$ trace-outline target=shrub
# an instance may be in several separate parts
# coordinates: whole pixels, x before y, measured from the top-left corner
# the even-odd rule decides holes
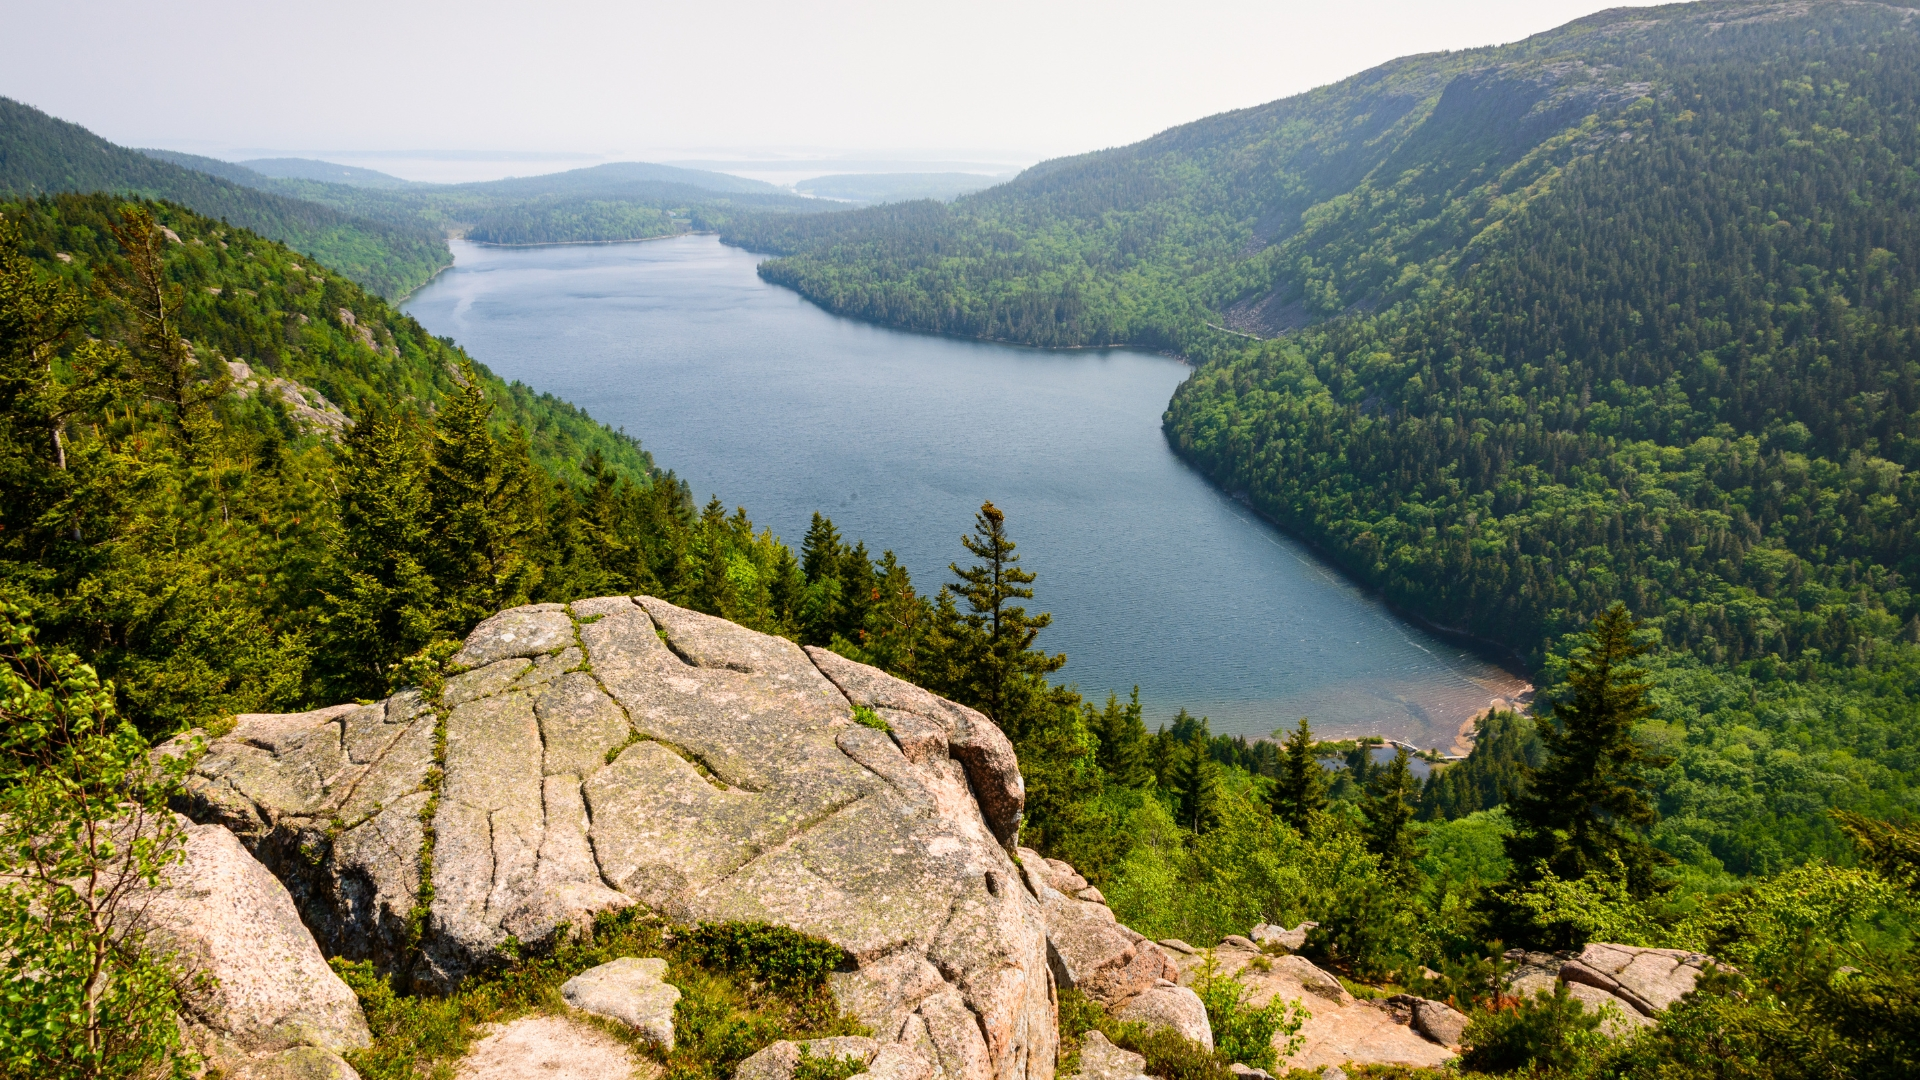
[[[1475,1072],[1503,1073],[1526,1069],[1541,1072],[1568,1070],[1599,1055],[1609,1043],[1599,1031],[1601,1015],[1585,1011],[1581,1003],[1570,996],[1564,983],[1556,983],[1552,993],[1542,990],[1532,999],[1519,1001],[1515,1006],[1476,1012],[1462,1037],[1468,1048],[1461,1056],[1462,1067]]]
[[[1145,1056],[1144,1074],[1167,1080],[1236,1080],[1219,1053],[1213,1052],[1167,1028],[1115,1020],[1102,1007],[1077,990],[1069,989],[1059,992],[1059,1028],[1062,1050],[1056,1076],[1072,1075],[1078,1068],[1081,1040],[1087,1031],[1098,1030],[1118,1047]]]
[[[187,764],[177,757],[156,761],[138,733],[116,715],[113,684],[100,682],[93,668],[63,650],[42,651],[22,611],[0,603],[0,1076],[56,1080],[190,1074],[194,1062],[183,1050],[175,1016],[178,974],[145,948],[139,919],[140,897],[160,884],[168,866],[177,861],[184,832],[166,806]]]
[[[1298,1032],[1310,1015],[1298,1000],[1284,1001],[1276,995],[1263,1006],[1256,1008],[1244,1004],[1245,986],[1219,971],[1210,950],[1192,986],[1205,1006],[1213,1035],[1216,1055],[1231,1063],[1238,1062],[1254,1068],[1270,1070],[1276,1067],[1276,1057],[1292,1057],[1304,1039]],[[1284,1048],[1277,1056],[1272,1042],[1277,1032],[1285,1037]]]
[[[743,974],[783,991],[810,991],[824,986],[827,977],[847,958],[840,948],[780,926],[763,923],[702,923],[687,935],[682,950],[689,960],[732,973]]]
[[[804,1044],[800,1049],[792,1080],[846,1080],[867,1070],[866,1063],[856,1056],[835,1057],[814,1057]]]

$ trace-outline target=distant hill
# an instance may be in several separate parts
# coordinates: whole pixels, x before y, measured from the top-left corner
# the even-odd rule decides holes
[[[210,217],[224,219],[300,250],[383,296],[397,298],[418,287],[452,261],[445,241],[418,227],[371,221],[325,206],[259,190],[110,143],[82,128],[10,99],[0,98],[0,191],[24,195],[100,191],[147,196],[176,202]]]
[[[256,172],[272,178],[311,180],[380,189],[404,188],[414,186],[414,182],[374,170],[348,166],[326,161],[302,158],[268,158],[247,160],[240,163]]]
[[[649,185],[670,185],[734,194],[786,195],[782,189],[772,184],[717,172],[638,162],[618,162],[535,176],[511,178],[446,186],[498,196],[529,197],[576,196],[607,196],[634,190],[649,190]]]
[[[815,177],[795,183],[796,190],[815,197],[858,203],[877,203],[932,199],[944,202],[1000,183],[1014,175],[992,176],[973,173],[942,172],[938,173],[903,173],[841,174]]]
[[[644,239],[696,229],[713,229],[741,210],[811,213],[833,208],[762,182],[703,170],[635,162],[614,163],[536,176],[457,184],[414,183],[376,172],[307,159],[269,159],[239,164],[171,151],[151,150],[143,153],[245,186],[333,208],[339,212],[396,227],[499,244],[527,244]]]

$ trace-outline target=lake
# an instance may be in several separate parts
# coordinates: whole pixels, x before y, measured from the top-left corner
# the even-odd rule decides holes
[[[724,246],[710,235],[628,244],[498,248],[455,242],[456,265],[404,305],[428,330],[454,339],[498,374],[577,403],[600,420],[637,436],[660,464],[688,480],[699,503],[714,494],[797,546],[816,509],[875,553],[892,548],[928,594],[944,580],[983,499],[1004,510],[1024,568],[1039,574],[1033,608],[1054,614],[1040,644],[1070,657],[1062,675],[1092,697],[1139,687],[1152,729],[1183,706],[1223,733],[1264,736],[1307,715],[1321,738],[1376,734],[1446,750],[1468,717],[1526,684],[1468,651],[1414,627],[1189,468],[1172,453],[1159,426],[1168,398],[1191,370],[1178,360],[1137,350],[1041,350],[900,332],[831,315],[755,276],[759,256]]]

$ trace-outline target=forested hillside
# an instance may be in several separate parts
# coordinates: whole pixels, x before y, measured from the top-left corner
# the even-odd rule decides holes
[[[1920,184],[1920,26],[1899,6],[1696,4],[1604,13],[1510,46],[1401,60],[1309,94],[1180,127],[1135,146],[1038,165],[1012,183],[962,200],[730,225],[731,240],[789,253],[761,271],[833,309],[913,327],[1058,345],[1121,341],[1181,351],[1203,364],[1171,402],[1165,429],[1181,455],[1406,609],[1518,654],[1556,678],[1559,640],[1620,600],[1666,645],[1654,661],[1660,711],[1644,734],[1678,759],[1663,772],[1661,843],[1684,860],[1746,872],[1845,847],[1823,808],[1913,809],[1920,766],[1920,612],[1908,579],[1920,565],[1914,536]]]
[[[60,192],[115,192],[173,201],[206,215],[258,233],[310,255],[384,297],[396,299],[419,287],[453,260],[442,237],[413,222],[376,221],[281,193],[263,191],[114,145],[79,126],[49,116],[19,102],[0,97],[0,193],[31,195]]]
[[[146,204],[153,226],[111,196],[56,196],[0,205],[0,247],[12,329],[4,398],[6,463],[0,470],[0,591],[34,611],[48,637],[81,648],[120,683],[133,715],[152,731],[226,711],[295,706],[377,677],[367,635],[430,636],[436,626],[470,619],[451,586],[435,590],[403,579],[437,559],[458,561],[474,595],[467,607],[557,586],[556,577],[589,573],[579,552],[552,559],[565,570],[513,571],[527,545],[549,545],[545,522],[574,513],[574,494],[597,491],[600,504],[660,489],[673,522],[689,518],[684,491],[660,479],[638,443],[551,396],[503,382],[351,282],[281,245],[168,204]],[[520,500],[515,525],[494,536],[428,536],[426,521],[397,525],[390,515],[423,513],[425,498],[365,510],[386,515],[378,550],[354,546],[356,483],[404,484],[432,442],[457,439],[470,496],[496,508]],[[350,601],[383,574],[417,606],[412,630],[355,621],[368,601]],[[489,551],[431,554],[434,544],[478,544]]]
[[[307,162],[300,168],[275,167],[284,176],[270,176],[240,164],[171,151],[145,150],[145,154],[249,186],[397,226],[460,235],[481,243],[516,244],[622,241],[710,229],[742,210],[779,213],[820,211],[833,205],[797,197],[769,184],[719,173],[637,162],[615,163],[536,176],[458,184],[370,182],[367,176],[325,177],[328,162]]]

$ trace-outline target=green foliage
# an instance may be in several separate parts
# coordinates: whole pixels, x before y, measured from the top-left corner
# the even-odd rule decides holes
[[[846,1080],[867,1070],[867,1064],[857,1056],[847,1056],[838,1058],[813,1056],[808,1045],[802,1045],[793,1071],[793,1080]]]
[[[1413,873],[1413,863],[1421,854],[1411,826],[1415,810],[1412,800],[1416,798],[1419,786],[1410,773],[1408,751],[1401,746],[1386,768],[1377,770],[1367,783],[1361,810],[1366,822],[1365,830],[1368,850],[1378,858],[1388,873],[1405,879]]]
[[[1521,928],[1531,941],[1555,949],[1578,949],[1591,940],[1634,945],[1655,945],[1663,936],[1661,929],[1654,923],[1641,898],[1634,896],[1628,867],[1616,860],[1611,868],[1590,870],[1576,880],[1563,880],[1542,863],[1528,879],[1516,882],[1502,896],[1503,905],[1513,912],[1512,923]]]
[[[1584,648],[1574,651],[1566,680],[1567,694],[1551,706],[1552,723],[1543,718],[1538,724],[1538,735],[1548,755],[1544,766],[1525,775],[1525,790],[1509,807],[1516,828],[1505,844],[1524,884],[1539,880],[1549,871],[1562,879],[1585,879],[1595,874],[1617,873],[1634,899],[1645,899],[1657,889],[1653,868],[1674,861],[1642,839],[1659,817],[1648,799],[1649,771],[1669,765],[1672,760],[1652,753],[1635,738],[1635,727],[1652,713],[1644,671],[1630,665],[1647,650],[1631,640],[1637,626],[1622,605],[1615,605],[1595,619]]]
[[[1551,994],[1542,989],[1534,998],[1521,1000],[1512,1007],[1481,1010],[1473,1016],[1462,1039],[1468,1048],[1461,1056],[1462,1067],[1478,1072],[1505,1073],[1529,1070],[1535,1073],[1568,1073],[1600,1056],[1608,1040],[1599,1030],[1603,1015],[1585,1010],[1579,1000],[1570,997],[1565,984],[1556,982]]]
[[[1521,793],[1527,771],[1542,766],[1546,753],[1534,723],[1513,711],[1491,711],[1477,720],[1474,744],[1466,759],[1435,770],[1423,788],[1420,800],[1421,820],[1451,820],[1503,805]]]
[[[1271,793],[1271,806],[1276,816],[1303,833],[1309,828],[1315,814],[1323,810],[1326,804],[1324,771],[1315,753],[1309,721],[1303,716],[1296,729],[1285,739],[1284,752]]]
[[[151,759],[147,743],[116,715],[113,690],[69,652],[40,647],[22,609],[0,605],[0,1077],[101,1078],[192,1074],[194,1061],[182,1045],[175,1015],[182,985],[168,958],[146,947],[142,894],[159,886],[171,865],[179,861],[184,832],[166,805],[179,788],[184,761]]]
[[[367,962],[332,961],[359,998],[375,1038],[373,1047],[347,1055],[366,1080],[417,1080],[421,1077],[447,1078],[482,1024],[504,1022],[532,1012],[564,1012],[558,988],[575,974],[623,956],[660,956],[670,961],[666,979],[683,993],[675,1012],[675,1050],[665,1054],[625,1029],[617,1029],[639,1056],[652,1058],[675,1080],[725,1080],[737,1063],[773,1041],[866,1033],[857,1023],[837,1013],[817,958],[839,950],[825,943],[764,925],[707,924],[697,928],[675,928],[637,908],[597,917],[591,938],[562,936],[544,949],[526,951],[501,970],[466,980],[447,996],[401,994]]]
[[[239,712],[281,710],[388,692],[403,661],[509,603],[645,590],[697,606],[717,556],[726,615],[777,633],[790,618],[773,583],[791,554],[743,517],[695,520],[682,485],[657,473],[637,444],[557,400],[503,384],[387,306],[282,247],[167,205],[121,207],[105,197],[63,197],[7,206],[0,234],[0,584],[29,604],[46,640],[88,655],[115,684],[123,711],[146,733],[163,734]],[[312,419],[337,405],[355,419],[337,443],[334,427]]]
[[[1210,951],[1190,985],[1206,1007],[1216,1056],[1254,1068],[1270,1070],[1276,1067],[1276,1058],[1292,1057],[1304,1042],[1299,1029],[1311,1015],[1299,1000],[1283,1000],[1276,995],[1257,1009],[1244,1003],[1245,985],[1220,972]],[[1277,1034],[1283,1037],[1277,1051],[1273,1040]]]
[[[890,725],[872,709],[863,705],[855,705],[853,709],[853,717],[856,723],[872,729],[884,732],[891,732]]]
[[[963,570],[957,563],[949,566],[956,579],[951,595],[967,605],[963,613],[949,599],[945,588],[935,610],[931,647],[944,658],[934,680],[941,693],[979,709],[1018,739],[1025,734],[1030,711],[1040,707],[1049,692],[1045,677],[1065,665],[1065,654],[1049,655],[1033,646],[1037,635],[1051,623],[1049,614],[1028,615],[1024,607],[1011,601],[1033,598],[1034,573],[1022,570],[1002,512],[986,501],[976,515],[974,534],[961,536],[962,546],[979,561]]]
[[[693,961],[720,971],[744,975],[778,990],[809,993],[823,991],[828,975],[848,959],[841,948],[779,926],[761,923],[703,923],[685,935],[682,952]]]

